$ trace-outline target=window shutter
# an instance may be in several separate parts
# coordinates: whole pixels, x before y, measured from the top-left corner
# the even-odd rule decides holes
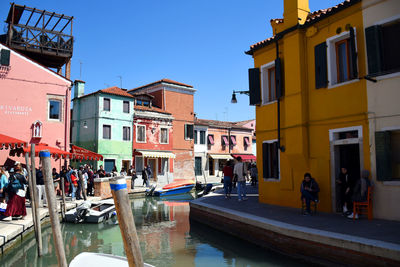
[[[2,49],[0,53],[1,53],[0,56],[0,65],[5,66],[9,66],[10,64],[10,50],[4,49]]]
[[[261,90],[260,73],[260,69],[258,68],[252,68],[248,70],[249,76],[249,83],[250,101],[250,105],[257,105],[261,103]]]
[[[350,27],[350,42],[351,62],[352,78],[358,78],[357,60],[356,43],[356,37],[354,33],[354,28],[352,27]]]
[[[316,45],[314,49],[315,53],[315,77],[316,89],[323,88],[327,87],[328,82],[327,73],[327,46],[325,42],[322,43],[317,45]]]
[[[269,166],[270,159],[269,161],[269,144],[267,143],[263,143],[262,146],[263,155],[262,153],[263,167],[263,178],[270,178],[269,175],[270,171]]]
[[[380,181],[391,180],[392,176],[391,156],[390,131],[383,131],[379,132],[375,132],[375,144],[376,162],[377,180]]]
[[[278,99],[284,96],[283,77],[282,60],[278,57],[275,61],[275,79],[276,85],[275,83],[276,89],[276,96]]]
[[[188,129],[188,124],[185,124],[184,131],[184,138],[187,139],[188,137],[188,131],[187,127]]]
[[[381,72],[383,68],[382,41],[382,31],[380,25],[375,25],[369,27],[365,29],[365,33],[367,53],[368,65],[368,75],[375,75]]]
[[[194,135],[194,129],[193,125],[188,125],[188,135],[189,139],[193,139]]]

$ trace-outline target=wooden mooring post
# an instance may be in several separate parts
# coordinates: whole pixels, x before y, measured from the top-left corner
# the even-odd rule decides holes
[[[62,267],[68,267],[67,263],[61,229],[57,208],[56,193],[55,195],[54,185],[52,177],[52,173],[50,153],[47,149],[43,151],[41,151],[39,155],[42,163],[45,188],[46,192],[48,207],[51,223],[55,248],[58,261],[58,265]]]
[[[31,144],[31,173],[32,189],[33,195],[30,197],[34,199],[33,205],[34,205],[35,214],[37,241],[38,256],[41,257],[42,255],[42,243],[41,224],[41,220],[39,210],[39,201],[37,192],[36,179],[35,157],[35,144]]]
[[[28,176],[28,181],[30,197],[30,202],[32,213],[32,217],[35,234],[35,238],[37,243],[38,243],[38,231],[37,227],[36,214],[37,210],[35,208],[35,191],[33,187],[32,177],[31,168],[29,162],[29,153],[25,153],[25,157],[27,170]],[[39,248],[38,250],[38,255],[39,253]]]
[[[120,229],[123,240],[125,253],[126,253],[129,266],[132,267],[136,266],[143,267],[144,265],[137,234],[133,215],[132,210],[129,199],[126,181],[125,177],[119,176],[121,177],[114,177],[110,179],[110,185],[112,194],[116,208]]]

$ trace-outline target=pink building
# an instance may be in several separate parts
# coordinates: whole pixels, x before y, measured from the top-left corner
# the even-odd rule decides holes
[[[71,81],[15,51],[1,44],[0,45],[0,90],[1,94],[0,103],[0,133],[26,141],[29,143],[45,143],[52,147],[67,151],[69,151],[69,137],[70,105]],[[9,151],[0,150],[0,165],[3,165],[9,156]],[[61,160],[54,160],[53,166],[59,169],[64,162]],[[25,162],[24,158],[14,157],[12,159],[16,161]]]

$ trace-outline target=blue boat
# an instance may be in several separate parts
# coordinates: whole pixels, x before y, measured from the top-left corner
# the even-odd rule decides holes
[[[154,196],[166,196],[171,195],[182,194],[190,192],[194,187],[194,184],[190,184],[192,185],[185,185],[177,187],[167,189],[155,190],[153,193]]]

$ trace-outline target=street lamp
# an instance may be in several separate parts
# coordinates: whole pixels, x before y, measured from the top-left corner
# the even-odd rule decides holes
[[[231,98],[231,103],[237,103],[236,94],[245,94],[249,96],[250,95],[250,91],[237,91],[233,90],[232,99]]]

